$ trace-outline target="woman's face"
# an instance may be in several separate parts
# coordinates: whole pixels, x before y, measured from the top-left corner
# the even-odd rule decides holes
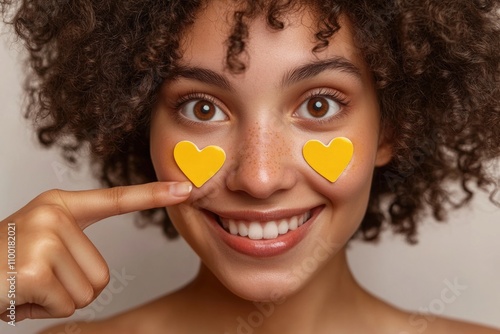
[[[286,28],[280,32],[270,29],[261,16],[251,22],[244,60],[248,66],[243,74],[234,74],[225,69],[226,43],[232,24],[223,18],[231,17],[232,9],[221,1],[212,1],[198,16],[193,26],[185,33],[178,75],[164,84],[152,119],[151,136],[151,155],[158,178],[163,181],[187,180],[174,160],[173,150],[178,141],[189,140],[201,149],[210,145],[220,146],[226,153],[226,162],[218,173],[200,188],[194,189],[190,202],[167,209],[168,213],[177,229],[215,276],[233,293],[249,300],[269,300],[287,296],[303,286],[333,259],[357,229],[366,211],[374,167],[387,163],[390,158],[390,147],[382,143],[377,99],[370,72],[354,46],[349,25],[345,22],[326,49],[315,54],[311,51],[316,44],[314,15],[306,10],[285,17]],[[302,153],[303,145],[310,140],[319,140],[327,145],[335,137],[347,137],[354,145],[354,154],[348,166],[336,182],[331,183],[312,169],[304,159]],[[269,224],[281,225],[286,234],[266,234],[269,239],[259,239],[259,233],[265,232]],[[251,229],[255,239],[230,233],[223,225],[232,225],[233,230]],[[299,224],[307,221],[293,231],[294,224]]]

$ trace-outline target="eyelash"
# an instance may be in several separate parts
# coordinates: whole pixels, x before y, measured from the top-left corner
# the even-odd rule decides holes
[[[301,104],[310,99],[317,97],[325,97],[334,101],[340,105],[341,109],[339,114],[325,119],[321,119],[310,121],[316,124],[326,124],[334,120],[338,120],[345,115],[347,111],[345,109],[349,107],[351,101],[346,98],[341,92],[332,89],[322,88],[317,90],[308,92],[306,96],[302,100]],[[174,112],[176,118],[181,121],[198,125],[198,122],[192,121],[183,116],[180,112],[181,107],[188,102],[198,99],[207,101],[215,105],[220,106],[220,104],[213,96],[195,91],[191,91],[183,95],[179,95],[171,107]]]
[[[180,112],[183,105],[193,100],[205,100],[215,105],[220,106],[220,104],[213,96],[209,95],[195,91],[191,91],[183,95],[179,95],[175,101],[171,106],[171,108],[174,112],[174,115],[177,121],[183,122],[189,125],[199,126],[200,122],[193,121],[183,116],[181,112]],[[211,122],[206,122],[209,123]]]
[[[345,116],[347,112],[346,108],[347,109],[350,105],[351,101],[343,94],[338,91],[332,89],[322,88],[321,89],[313,91],[308,92],[304,99],[302,100],[301,104],[310,99],[318,97],[323,97],[328,98],[339,104],[341,108],[338,114],[325,119],[318,119],[313,121],[307,120],[302,121],[309,122],[313,122],[316,124],[326,124],[332,121],[337,120]]]
[[[178,110],[186,103],[196,99],[205,100],[211,103],[218,105],[217,101],[212,96],[201,93],[194,91],[193,91],[183,95],[179,95],[173,106],[173,110]]]

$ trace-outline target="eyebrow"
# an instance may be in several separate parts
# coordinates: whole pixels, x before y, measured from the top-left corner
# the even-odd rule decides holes
[[[290,71],[283,77],[282,82],[282,86],[289,86],[300,81],[308,79],[320,74],[321,73],[328,70],[335,70],[340,71],[346,73],[350,75],[356,79],[361,81],[361,72],[359,68],[345,58],[343,57],[334,57],[328,59],[312,62],[299,67]]]
[[[295,68],[285,74],[281,81],[281,85],[284,87],[313,77],[327,70],[337,70],[348,74],[358,80],[361,80],[361,70],[345,58],[341,57],[334,57],[328,59],[316,61]],[[185,66],[177,66],[174,70],[172,75],[168,80],[176,80],[180,78],[192,79],[198,81],[224,89],[229,91],[233,90],[232,86],[228,80],[222,75],[212,70],[206,68]]]
[[[216,72],[209,69],[197,67],[179,66],[174,69],[173,74],[169,79],[172,80],[176,80],[180,78],[192,79],[218,87],[227,90],[232,90],[232,86],[226,78]]]

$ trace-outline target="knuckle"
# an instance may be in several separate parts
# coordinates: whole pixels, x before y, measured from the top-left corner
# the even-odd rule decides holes
[[[17,273],[19,289],[20,291],[24,290],[23,286],[30,287],[45,287],[50,286],[53,280],[53,273],[51,269],[47,266],[42,265],[38,264],[28,264],[20,268]]]
[[[75,304],[72,302],[67,302],[63,304],[62,304],[60,308],[57,310],[57,314],[55,314],[56,317],[65,318],[72,316],[75,313],[76,309]]]
[[[94,283],[96,290],[100,291],[104,289],[108,284],[110,280],[110,275],[109,268],[105,265],[99,270],[100,274],[97,277]]]
[[[42,256],[49,256],[54,255],[56,256],[61,254],[66,251],[66,247],[58,237],[54,235],[50,234],[46,234],[41,236],[34,241],[32,245],[32,253],[34,257],[39,258]]]
[[[37,225],[45,227],[54,227],[59,225],[64,222],[68,221],[68,219],[64,212],[59,206],[52,204],[45,204],[36,207],[29,212],[29,219],[27,219]]]
[[[124,210],[121,203],[124,196],[125,190],[125,188],[121,186],[117,186],[119,187],[114,187],[109,189],[109,194],[108,192],[111,202],[112,202],[116,212],[121,215],[124,211]]]
[[[59,239],[52,236],[45,236],[33,242],[29,251],[24,254],[23,259],[23,263],[18,270],[18,276],[22,282],[28,286],[32,286],[49,285],[53,278],[53,271],[51,265],[62,253],[66,251],[65,247]]]
[[[81,287],[80,296],[79,295],[79,300],[75,302],[75,306],[79,309],[89,305],[94,299],[94,291],[93,287],[89,284],[86,285]]]
[[[65,191],[58,189],[52,189],[43,192],[37,196],[34,200],[34,202],[47,203],[56,203],[60,200],[61,196],[61,194],[65,192]]]
[[[39,254],[48,256],[50,259],[52,254],[58,256],[64,252],[67,252],[66,246],[63,243],[58,237],[54,235],[50,235],[43,238],[37,241],[36,247],[34,247],[35,251]]]
[[[151,191],[150,195],[152,200],[152,203],[157,207],[161,207],[164,202],[164,193],[161,188],[160,188],[156,185],[155,185],[151,187]]]

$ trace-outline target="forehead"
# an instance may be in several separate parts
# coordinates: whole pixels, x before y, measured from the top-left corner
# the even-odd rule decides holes
[[[309,7],[303,6],[299,8],[293,8],[283,14],[280,18],[285,25],[285,29],[281,30],[272,29],[268,24],[264,15],[259,15],[246,21],[248,25],[248,37],[245,41],[245,52],[240,56],[249,69],[254,64],[268,64],[271,68],[274,64],[297,63],[302,63],[339,56],[346,58],[362,70],[366,68],[363,60],[354,44],[350,23],[343,16],[338,20],[342,27],[330,41],[329,47],[319,52],[313,53],[313,48],[319,43],[315,36],[318,31],[317,14]],[[182,38],[180,65],[195,66],[221,71],[226,71],[227,40],[234,28],[234,13],[242,8],[237,8],[234,3],[221,0],[213,0],[204,6],[197,14],[194,24],[187,29]]]

